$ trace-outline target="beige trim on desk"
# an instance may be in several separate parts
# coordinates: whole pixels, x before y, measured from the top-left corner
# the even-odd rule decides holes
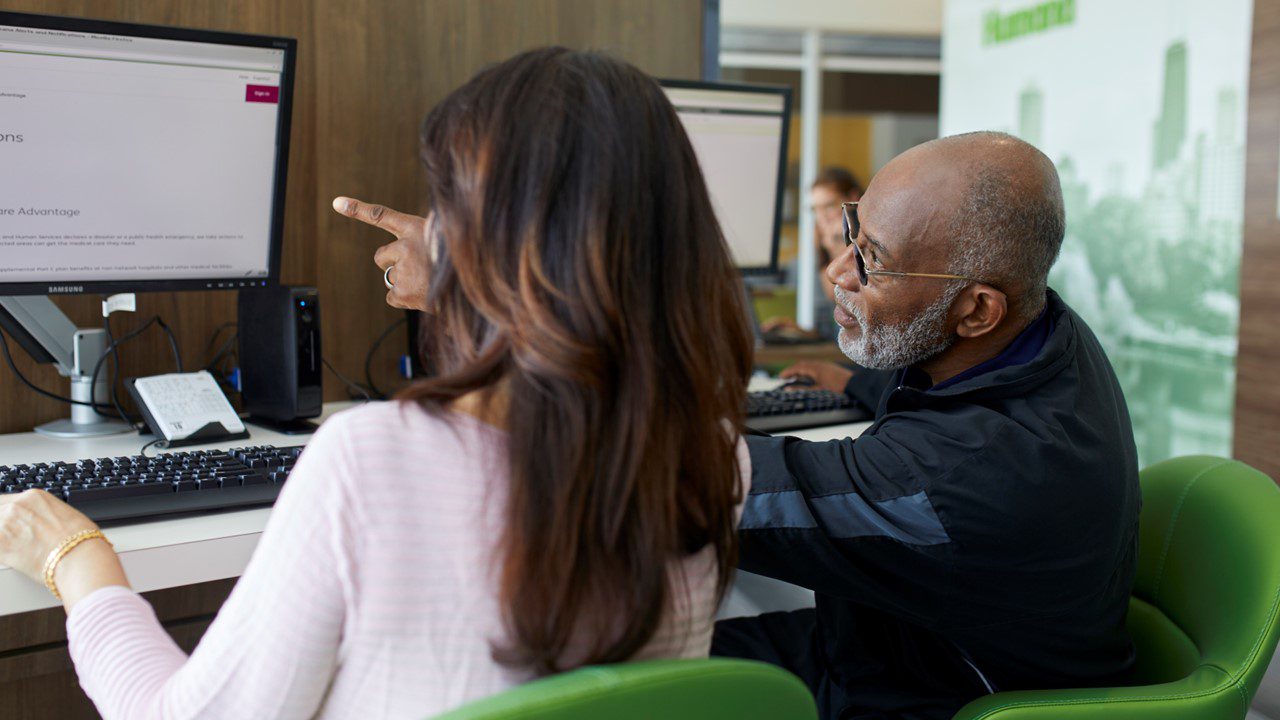
[[[133,589],[144,592],[240,576],[246,566],[269,517],[270,508],[251,509],[144,522],[104,528],[104,532],[116,547]],[[88,440],[62,441],[29,433],[0,435],[0,465],[58,461],[136,454],[143,444],[137,436],[119,436]],[[60,604],[39,584],[0,564],[0,616],[56,607]],[[287,436],[250,425],[251,438],[228,443],[200,446],[211,449],[258,445],[296,445],[310,436]],[[870,423],[860,423],[796,431],[790,434],[816,441],[859,435]],[[323,418],[356,403],[326,403]]]

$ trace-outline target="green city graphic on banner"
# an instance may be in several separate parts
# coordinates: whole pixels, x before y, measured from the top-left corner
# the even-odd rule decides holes
[[[949,0],[945,5],[941,126],[943,135],[982,129],[1008,131],[1038,146],[1058,165],[1066,207],[1067,237],[1049,283],[1085,318],[1103,342],[1124,388],[1132,417],[1142,465],[1190,452],[1230,455],[1239,305],[1239,268],[1242,239],[1245,118],[1252,7],[1251,0],[1158,2],[1154,0],[1072,0],[1068,2],[999,2],[995,0]]]

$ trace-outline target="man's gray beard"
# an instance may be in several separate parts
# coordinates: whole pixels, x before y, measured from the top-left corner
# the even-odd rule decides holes
[[[838,336],[838,343],[841,350],[849,359],[861,366],[872,369],[896,369],[914,365],[934,357],[950,347],[955,338],[954,332],[947,327],[947,315],[952,303],[964,286],[954,282],[914,320],[896,324],[880,324],[871,329],[861,310],[856,304],[847,301],[849,296],[839,287],[835,288],[836,302],[851,312],[862,330],[856,339],[849,338],[846,330],[842,328]]]

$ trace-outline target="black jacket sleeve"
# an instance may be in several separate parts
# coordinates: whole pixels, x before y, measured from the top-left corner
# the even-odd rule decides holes
[[[753,482],[741,523],[741,569],[786,581],[826,594],[871,605],[926,626],[934,626],[944,614],[951,570],[952,539],[934,507],[924,484],[903,460],[904,449],[888,432],[816,443],[789,437],[748,436]]]

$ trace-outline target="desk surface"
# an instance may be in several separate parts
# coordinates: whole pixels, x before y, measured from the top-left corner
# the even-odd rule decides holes
[[[140,592],[162,589],[240,576],[257,544],[271,508],[252,509],[134,523],[103,529],[119,553],[130,583]],[[145,442],[136,434],[95,439],[61,440],[30,433],[0,435],[0,465],[71,460],[137,454]],[[58,606],[44,587],[0,564],[0,616]],[[225,448],[266,444],[280,446],[303,444],[311,436],[292,436],[249,425],[250,438],[180,450]],[[858,423],[797,431],[791,434],[811,440],[824,440],[859,435],[870,423]],[[323,418],[354,403],[345,403],[326,403]]]
[[[771,372],[776,372],[789,365],[802,360],[810,360],[832,362],[840,364],[848,364],[848,359],[835,342],[821,342],[823,343],[766,345],[756,348],[754,358],[755,365],[768,367]]]

